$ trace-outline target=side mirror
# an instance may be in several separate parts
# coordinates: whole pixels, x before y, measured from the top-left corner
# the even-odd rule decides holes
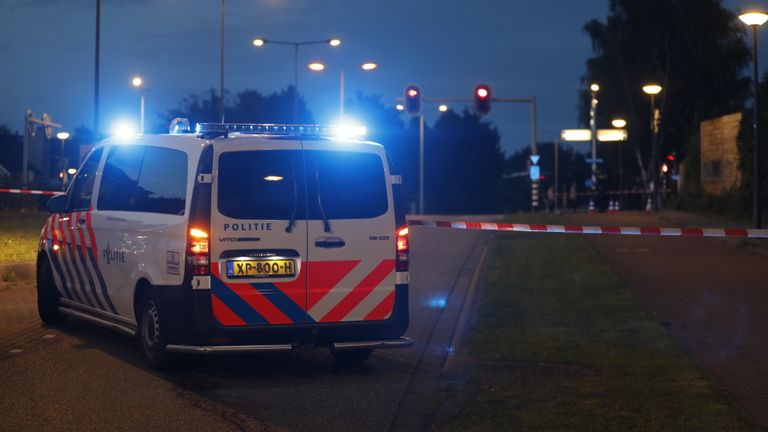
[[[49,212],[53,214],[64,213],[66,209],[67,199],[67,194],[59,194],[61,195],[56,195],[50,198],[47,202],[47,208]]]

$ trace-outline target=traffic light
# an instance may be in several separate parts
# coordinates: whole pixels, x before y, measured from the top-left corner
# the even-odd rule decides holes
[[[482,116],[488,114],[491,109],[491,90],[489,86],[482,84],[476,87],[474,93],[475,109],[477,113]]]
[[[422,109],[422,98],[421,91],[419,87],[415,85],[408,85],[405,89],[404,102],[405,110],[408,114],[412,116],[416,116],[420,114]]]

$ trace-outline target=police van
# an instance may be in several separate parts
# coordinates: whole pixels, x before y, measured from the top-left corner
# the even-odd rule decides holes
[[[377,143],[336,137],[332,127],[241,124],[197,124],[196,133],[177,133],[106,139],[89,153],[66,193],[51,198],[47,204],[51,214],[41,233],[37,263],[38,310],[43,323],[54,324],[72,316],[137,338],[146,363],[153,368],[163,367],[174,353],[289,352],[299,347],[329,347],[338,362],[351,364],[365,361],[374,349],[408,347],[412,341],[402,337],[408,325],[408,230],[403,217],[396,213],[393,185],[399,184],[399,176],[392,175],[384,148]]]

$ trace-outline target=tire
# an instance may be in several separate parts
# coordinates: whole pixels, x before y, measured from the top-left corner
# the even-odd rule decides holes
[[[170,357],[165,348],[167,344],[165,334],[163,323],[164,316],[156,296],[152,294],[151,289],[142,297],[139,305],[138,328],[138,341],[144,361],[149,368],[159,370],[168,367],[170,363]]]
[[[358,366],[365,362],[371,355],[373,351],[372,349],[346,350],[337,350],[331,349],[331,353],[333,354],[336,366],[351,367]]]
[[[41,319],[45,324],[50,325],[60,324],[65,321],[65,316],[59,312],[60,302],[60,297],[54,281],[50,263],[47,256],[42,255],[40,259],[42,263],[38,265],[36,286],[37,290],[37,299],[38,313]]]

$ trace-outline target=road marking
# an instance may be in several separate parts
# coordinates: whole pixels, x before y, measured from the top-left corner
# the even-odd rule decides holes
[[[23,349],[15,349],[8,351],[13,354],[17,354],[23,352]]]
[[[47,335],[43,335],[43,339],[52,339],[56,337],[56,335],[54,334],[45,334]]]

